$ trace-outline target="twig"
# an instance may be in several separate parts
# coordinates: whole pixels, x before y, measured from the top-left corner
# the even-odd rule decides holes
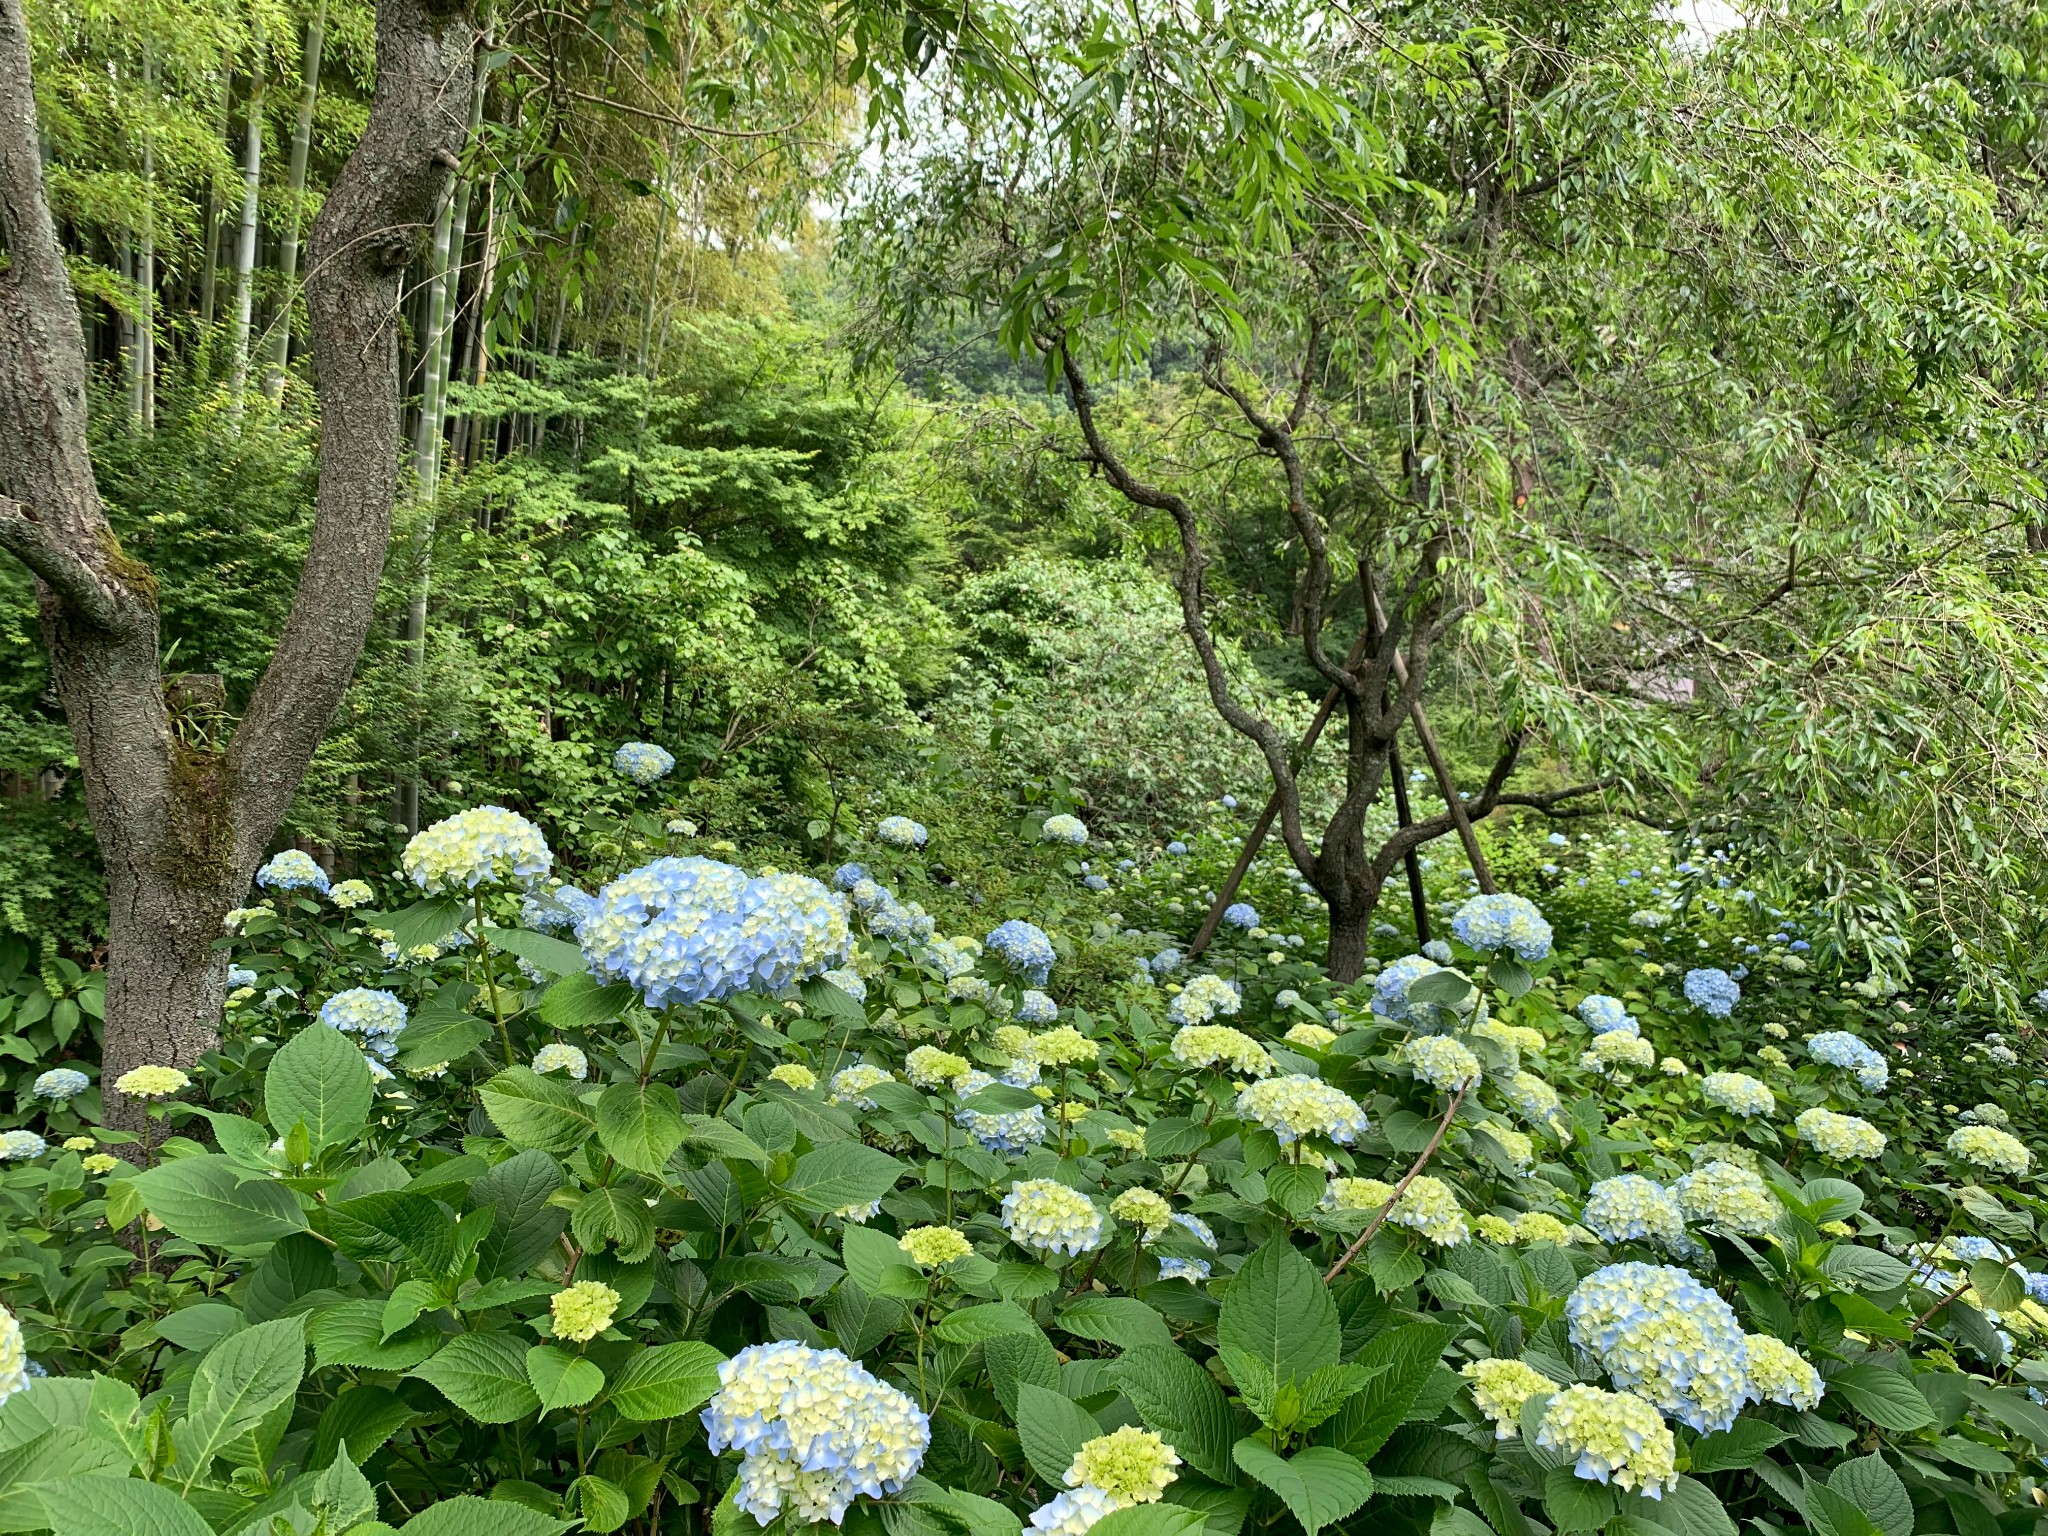
[[[1357,1238],[1324,1275],[1324,1283],[1329,1284],[1342,1272],[1378,1231],[1409,1186],[1420,1174],[1441,1144],[1455,1115],[1476,1079],[1464,1083],[1452,1098],[1431,1139],[1384,1204]]]

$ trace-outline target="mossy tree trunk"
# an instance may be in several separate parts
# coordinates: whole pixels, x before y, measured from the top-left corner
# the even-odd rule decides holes
[[[111,907],[104,1063],[107,1116],[114,1125],[139,1125],[143,1107],[112,1088],[118,1074],[143,1061],[190,1068],[216,1042],[226,963],[213,944],[281,824],[309,760],[348,684],[370,622],[389,537],[400,443],[396,312],[401,280],[463,148],[477,31],[464,11],[441,0],[384,0],[379,6],[377,91],[362,139],[333,186],[310,235],[308,292],[314,370],[323,421],[315,522],[298,590],[270,663],[233,726],[218,687],[161,673],[158,591],[152,572],[121,550],[98,492],[86,434],[87,366],[84,337],[43,185],[23,0],[0,0],[0,342],[0,545],[36,575],[40,620],[81,766],[87,803],[107,872]]]

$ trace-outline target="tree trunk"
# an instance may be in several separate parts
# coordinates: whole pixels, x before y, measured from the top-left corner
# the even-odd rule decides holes
[[[1369,952],[1374,906],[1341,910],[1333,903],[1330,912],[1330,927],[1326,966],[1330,979],[1341,986],[1359,979]]]
[[[253,288],[259,221],[259,197],[263,136],[262,110],[264,90],[262,43],[259,35],[253,61],[243,157],[243,194],[236,247],[234,309],[230,341],[230,420],[239,428],[248,381],[249,350],[253,313]]]
[[[279,320],[267,351],[264,394],[274,402],[281,398],[285,374],[289,363],[292,321],[296,306],[296,287],[304,193],[312,130],[317,103],[324,38],[325,0],[320,0],[306,30],[303,57],[303,86],[290,150],[285,225],[279,245]]]
[[[146,1108],[113,1086],[121,1073],[142,1062],[188,1068],[216,1041],[227,957],[215,947],[224,913],[240,901],[352,676],[374,608],[388,538],[400,439],[395,315],[401,274],[443,189],[467,113],[476,30],[459,11],[436,0],[379,0],[377,89],[362,140],[336,180],[313,230],[309,263],[315,366],[323,423],[314,526],[294,602],[271,659],[223,748],[218,730],[178,732],[174,716],[190,711],[225,721],[225,691],[162,677],[156,576],[121,549],[98,494],[86,431],[87,357],[79,313],[44,190],[24,0],[0,0],[0,277],[0,547],[31,569],[57,693],[67,714],[109,887],[111,931],[102,1084],[108,1123],[137,1128]]]

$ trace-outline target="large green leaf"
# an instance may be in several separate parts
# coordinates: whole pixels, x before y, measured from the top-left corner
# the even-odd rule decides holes
[[[854,1141],[836,1141],[801,1155],[781,1190],[789,1203],[814,1213],[828,1214],[844,1208],[869,1205],[887,1194],[908,1169],[892,1155]]]
[[[1027,1382],[1019,1387],[1017,1423],[1025,1455],[1042,1482],[1053,1488],[1064,1488],[1066,1475],[1082,1445],[1102,1433],[1100,1424],[1077,1403],[1061,1393]]]
[[[1336,1306],[1314,1265],[1281,1236],[1272,1240],[1246,1260],[1232,1280],[1222,1304],[1218,1342],[1243,1351],[1268,1367],[1277,1383],[1306,1378],[1318,1369],[1338,1363],[1342,1333]]]
[[[362,1262],[407,1262],[422,1275],[433,1277],[446,1273],[455,1262],[456,1244],[455,1222],[433,1198],[405,1189],[374,1192],[336,1203],[323,1214],[321,1225],[343,1256]]]
[[[410,1374],[429,1383],[470,1417],[484,1424],[509,1423],[537,1412],[541,1403],[526,1374],[524,1348],[519,1340],[505,1333],[474,1333],[458,1336]]]
[[[527,1376],[539,1398],[542,1412],[583,1406],[595,1398],[605,1385],[604,1373],[594,1362],[554,1344],[537,1344],[526,1349],[525,1358]]]
[[[1711,1433],[1701,1437],[1693,1447],[1691,1459],[1693,1471],[1706,1472],[1747,1468],[1788,1437],[1788,1432],[1758,1419],[1738,1418],[1728,1430]]]
[[[172,1232],[189,1240],[220,1246],[255,1246],[306,1228],[306,1219],[296,1196],[279,1182],[261,1175],[253,1176],[222,1154],[206,1154],[172,1160],[127,1179],[149,1210]]]
[[[86,1475],[53,1485],[46,1497],[53,1519],[54,1536],[213,1536],[212,1530],[196,1511],[169,1488],[135,1478]]]
[[[231,1335],[205,1354],[191,1380],[185,1415],[173,1424],[172,1435],[181,1467],[189,1474],[204,1475],[213,1459],[261,1422],[274,1409],[296,1394],[304,1373],[306,1345],[304,1318],[292,1317],[264,1322]]]
[[[277,1134],[286,1135],[296,1124],[304,1124],[315,1151],[356,1137],[366,1123],[374,1094],[371,1075],[363,1052],[332,1026],[316,1022],[296,1032],[272,1059],[264,1077],[265,1111]]]
[[[400,1528],[404,1536],[560,1536],[571,1523],[509,1500],[486,1499],[466,1494],[432,1503]]]
[[[676,1418],[699,1407],[719,1389],[718,1369],[725,1356],[711,1346],[698,1341],[664,1344],[635,1352],[613,1383],[607,1400],[623,1418],[640,1422]]]
[[[560,1164],[547,1152],[531,1149],[517,1153],[489,1170],[468,1188],[467,1202],[471,1210],[490,1209],[494,1224],[478,1249],[478,1278],[519,1275],[553,1245],[568,1220],[568,1213],[550,1202],[566,1178]]]
[[[1936,1416],[1925,1398],[1906,1376],[1865,1360],[1844,1367],[1826,1381],[1829,1390],[1839,1392],[1860,1414],[1882,1428],[1900,1433],[1918,1429],[1934,1422]]]
[[[597,1133],[596,1118],[566,1083],[538,1074],[523,1065],[506,1068],[484,1083],[479,1091],[484,1109],[506,1139],[518,1147],[558,1153],[572,1152]]]
[[[1236,1443],[1233,1457],[1243,1471],[1280,1496],[1309,1536],[1357,1511],[1373,1493],[1373,1477],[1364,1464],[1348,1454],[1328,1447],[1309,1447],[1286,1459],[1255,1438],[1245,1438]]]
[[[1060,1363],[1058,1355],[1042,1332],[1009,1334],[988,1340],[982,1346],[984,1363],[996,1395],[1014,1420],[1019,1412],[1023,1387],[1029,1385],[1056,1392],[1060,1383]]]
[[[1184,1461],[1206,1476],[1228,1486],[1238,1479],[1232,1448],[1238,1438],[1236,1419],[1217,1380],[1177,1347],[1146,1347],[1127,1350],[1113,1367],[1113,1376],[1146,1425],[1175,1447]]]
[[[645,1198],[629,1187],[609,1186],[588,1190],[571,1212],[571,1228],[579,1244],[591,1251],[608,1242],[615,1246],[621,1260],[631,1263],[647,1257],[652,1251],[657,1231]]]
[[[1150,1503],[1115,1510],[1088,1528],[1091,1536],[1197,1536],[1209,1522],[1203,1511],[1168,1503]]]
[[[540,1019],[553,1028],[570,1033],[582,1032],[616,1020],[633,1001],[636,995],[631,985],[621,982],[601,985],[585,972],[560,976],[543,994],[539,1008]]]
[[[599,1139],[605,1151],[625,1167],[641,1173],[659,1174],[687,1134],[674,1089],[660,1082],[640,1083],[624,1080],[607,1087],[597,1102],[596,1117]]]
[[[485,926],[485,939],[494,947],[518,956],[540,970],[556,976],[571,975],[587,971],[587,964],[579,947],[573,943],[528,930]]]
[[[1377,1373],[1362,1392],[1345,1404],[1317,1439],[1368,1462],[1408,1417],[1420,1392],[1437,1370],[1441,1351],[1455,1330],[1439,1324],[1418,1322],[1387,1330],[1373,1337],[1360,1352],[1356,1363]]]
[[[1134,1297],[1085,1295],[1063,1307],[1058,1320],[1061,1329],[1074,1336],[1108,1343],[1123,1349],[1147,1346],[1176,1347],[1171,1330],[1157,1310]]]
[[[1857,1506],[1877,1527],[1883,1536],[1913,1536],[1914,1512],[1910,1497],[1901,1478],[1880,1455],[1874,1453],[1846,1461],[1835,1467],[1828,1479],[1828,1486]]]
[[[321,1308],[312,1318],[311,1335],[318,1367],[343,1366],[360,1369],[402,1371],[411,1368],[432,1354],[443,1335],[429,1323],[417,1323],[387,1337],[382,1326],[386,1300],[375,1297],[345,1301]]]

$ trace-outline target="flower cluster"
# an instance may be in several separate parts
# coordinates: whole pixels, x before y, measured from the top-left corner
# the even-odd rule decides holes
[[[1573,1241],[1573,1229],[1560,1219],[1550,1213],[1538,1211],[1528,1211],[1517,1216],[1513,1225],[1517,1241],[1526,1244],[1547,1242],[1566,1247]]]
[[[1558,1096],[1550,1084],[1535,1074],[1525,1071],[1517,1071],[1504,1086],[1504,1094],[1512,1108],[1528,1123],[1553,1128],[1561,1126],[1564,1118]]]
[[[801,1063],[782,1063],[768,1072],[768,1079],[798,1092],[808,1092],[816,1088],[817,1082],[816,1074],[811,1068]]]
[[[984,940],[987,949],[995,954],[1012,970],[1034,986],[1042,986],[1047,980],[1056,958],[1052,943],[1044,930],[1029,922],[1019,919],[1009,919],[995,927]]]
[[[1754,1237],[1769,1234],[1782,1214],[1782,1207],[1756,1173],[1732,1163],[1718,1160],[1709,1162],[1675,1181],[1671,1192],[1688,1219],[1713,1224],[1738,1235]]]
[[[1335,1032],[1323,1026],[1307,1022],[1292,1025],[1282,1037],[1286,1042],[1309,1050],[1319,1051],[1327,1049],[1338,1037]]]
[[[407,1008],[391,991],[358,987],[335,994],[322,1003],[318,1016],[321,1022],[343,1033],[362,1037],[365,1049],[381,1061],[389,1062],[396,1053],[396,1040],[407,1024]]]
[[[1469,1239],[1471,1230],[1465,1213],[1450,1187],[1434,1176],[1422,1175],[1412,1179],[1388,1214],[1387,1221],[1417,1232],[1434,1245],[1448,1247],[1461,1245]],[[1333,1213],[1361,1211],[1377,1212],[1394,1195],[1395,1186],[1375,1178],[1332,1178],[1322,1200],[1322,1210]]]
[[[1101,1247],[1107,1238],[1102,1213],[1081,1193],[1051,1179],[1028,1179],[1015,1182],[1001,1204],[1001,1224],[1019,1246],[1046,1254],[1077,1255]]]
[[[1889,1083],[1889,1067],[1882,1055],[1858,1037],[1846,1031],[1835,1030],[1817,1033],[1806,1042],[1809,1055],[1818,1062],[1852,1071],[1861,1087],[1870,1092],[1882,1092]]]
[[[1077,847],[1085,845],[1089,838],[1088,828],[1077,817],[1062,813],[1048,817],[1041,826],[1041,836],[1044,840]]]
[[[1099,1058],[1099,1046],[1072,1026],[1061,1026],[1055,1029],[1030,1036],[1024,1045],[1023,1058],[1035,1065],[1058,1067],[1083,1064],[1094,1065]]]
[[[865,1002],[868,992],[866,982],[856,971],[844,967],[829,969],[821,973],[820,979],[830,984],[857,1002]]]
[[[899,815],[885,817],[878,823],[875,834],[878,840],[890,846],[907,849],[923,847],[928,839],[927,829],[921,824],[907,817]]]
[[[1550,1399],[1537,1430],[1536,1444],[1575,1459],[1574,1474],[1582,1479],[1639,1490],[1644,1496],[1657,1499],[1677,1486],[1675,1439],[1653,1406],[1628,1392],[1612,1393],[1590,1386],[1578,1385],[1565,1388]]]
[[[428,895],[456,890],[473,891],[480,885],[506,883],[530,885],[548,873],[554,858],[540,830],[525,818],[501,807],[488,805],[466,809],[415,834],[404,850],[400,861],[407,876]]]
[[[1124,1425],[1109,1434],[1086,1441],[1076,1453],[1064,1480],[1069,1487],[1094,1486],[1122,1502],[1122,1506],[1156,1502],[1177,1476],[1173,1470],[1182,1460],[1158,1434],[1132,1425]]]
[[[579,1047],[562,1042],[550,1042],[541,1046],[532,1057],[532,1070],[539,1074],[561,1071],[571,1078],[580,1081],[586,1078],[589,1070],[587,1057]]]
[[[1419,1079],[1433,1087],[1448,1092],[1455,1092],[1475,1082],[1481,1073],[1481,1064],[1477,1056],[1461,1042],[1450,1036],[1414,1036],[1402,1047],[1401,1058]]]
[[[1057,1021],[1059,1011],[1058,1004],[1044,991],[1033,988],[1024,991],[1017,1005],[1016,1018],[1022,1024],[1035,1025]]]
[[[973,1255],[973,1247],[964,1236],[950,1228],[934,1226],[911,1228],[899,1238],[899,1248],[921,1267],[931,1269]]]
[[[1583,1224],[1603,1241],[1612,1244],[1632,1240],[1646,1240],[1670,1247],[1685,1244],[1684,1214],[1670,1192],[1648,1178],[1632,1173],[1597,1181],[1589,1191],[1582,1215]]]
[[[374,890],[366,881],[359,879],[347,879],[333,885],[329,893],[330,899],[336,907],[346,911],[352,910],[369,902],[374,899]]]
[[[1452,928],[1457,937],[1472,949],[1489,952],[1510,950],[1524,962],[1540,961],[1550,955],[1554,930],[1535,904],[1522,897],[1501,893],[1476,896],[1464,904],[1452,918]]]
[[[34,1132],[18,1128],[0,1132],[0,1161],[20,1161],[29,1160],[43,1155],[48,1146],[46,1139]]]
[[[827,1520],[840,1524],[856,1496],[881,1497],[901,1491],[917,1473],[930,1443],[930,1419],[909,1397],[878,1379],[838,1349],[814,1349],[792,1340],[750,1346],[719,1366],[721,1387],[701,1415],[711,1451],[740,1450],[744,1457],[734,1502],[764,1527],[786,1512],[792,1524]]]
[[[1716,1072],[1705,1075],[1700,1081],[1700,1092],[1707,1101],[1740,1116],[1749,1117],[1771,1114],[1775,1109],[1775,1097],[1768,1086],[1754,1077],[1738,1072]]]
[[[579,1281],[555,1293],[550,1303],[552,1333],[556,1338],[585,1344],[609,1327],[622,1300],[619,1292],[600,1281]]]
[[[1217,1015],[1235,1016],[1242,1006],[1241,992],[1237,985],[1213,974],[1205,974],[1191,979],[1168,1004],[1167,1015],[1170,1022],[1180,1026],[1205,1024]]]
[[[1748,1333],[1745,1338],[1750,1382],[1763,1400],[1806,1412],[1817,1406],[1825,1390],[1818,1371],[1792,1348],[1774,1336]]]
[[[1153,1191],[1136,1185],[1121,1192],[1111,1200],[1109,1207],[1111,1216],[1136,1228],[1145,1241],[1154,1241],[1165,1234],[1172,1225],[1173,1212],[1166,1198]]]
[[[1256,910],[1251,904],[1244,902],[1236,902],[1226,907],[1222,915],[1222,922],[1232,927],[1242,930],[1249,930],[1259,926],[1259,916]]]
[[[1605,994],[1588,994],[1579,1004],[1576,1011],[1580,1019],[1597,1035],[1618,1031],[1639,1033],[1638,1025],[1621,1000]]]
[[[1444,968],[1423,955],[1411,955],[1396,960],[1382,969],[1375,981],[1371,1007],[1372,1012],[1397,1022],[1413,1022],[1414,1018],[1408,999],[1408,992],[1413,983],[1424,976]]]
[[[830,1086],[832,1101],[852,1103],[863,1109],[874,1109],[876,1104],[869,1091],[881,1083],[893,1081],[893,1075],[883,1068],[867,1063],[859,1063],[839,1071],[832,1077]]]
[[[1714,967],[1690,969],[1683,978],[1683,991],[1688,1001],[1711,1017],[1728,1018],[1741,995],[1739,984],[1725,971]]]
[[[1615,1030],[1596,1036],[1591,1049],[1583,1053],[1581,1059],[1582,1068],[1616,1077],[1634,1070],[1647,1070],[1655,1065],[1657,1058],[1655,1047],[1632,1029]]]
[[[85,1073],[73,1068],[59,1067],[43,1072],[34,1080],[31,1091],[35,1096],[64,1104],[86,1090],[90,1083]]]
[[[911,1050],[905,1058],[905,1075],[912,1085],[927,1091],[934,1091],[951,1086],[970,1071],[968,1059],[931,1045],[921,1045]]]
[[[132,1069],[117,1079],[115,1085],[118,1092],[133,1097],[147,1099],[168,1097],[182,1091],[190,1085],[189,1076],[179,1069],[153,1065],[144,1065]]]
[[[1794,1121],[1794,1133],[1823,1156],[1840,1161],[1849,1162],[1873,1159],[1882,1154],[1887,1139],[1883,1133],[1864,1119],[1815,1107],[1802,1112]]]
[[[287,890],[310,889],[324,894],[330,890],[329,876],[311,856],[299,849],[287,849],[273,856],[256,871],[255,882],[265,890]]]
[[[0,1404],[27,1387],[29,1379],[27,1358],[19,1324],[12,1312],[0,1305]]]
[[[1597,1270],[1578,1285],[1566,1305],[1567,1332],[1574,1346],[1595,1361],[1619,1387],[1631,1391],[1699,1433],[1728,1429],[1742,1406],[1758,1397],[1750,1382],[1744,1332],[1730,1306],[1681,1267],[1622,1262]]]
[[[1992,1171],[2012,1177],[2022,1177],[2027,1173],[2031,1160],[2030,1149],[2008,1132],[1988,1125],[1971,1124],[1958,1127],[1946,1141],[1947,1154]]]
[[[1284,1146],[1317,1134],[1340,1144],[1349,1144],[1369,1129],[1364,1111],[1349,1095],[1317,1079],[1297,1073],[1253,1082],[1236,1097],[1236,1114],[1270,1129]]]
[[[1273,1059],[1261,1043],[1237,1029],[1219,1025],[1193,1024],[1180,1028],[1173,1037],[1169,1048],[1172,1058],[1188,1067],[1203,1068],[1224,1064],[1234,1074],[1257,1078],[1271,1075],[1275,1070]]]
[[[809,877],[782,873],[749,879],[741,869],[713,860],[691,856],[660,858],[605,885],[580,929],[580,942],[596,976],[630,981],[649,1008],[708,1002],[745,990],[775,990],[843,963],[852,945],[846,899]]]
[[[956,1113],[955,1122],[977,1138],[986,1151],[1007,1153],[1023,1151],[1043,1143],[1049,1130],[1042,1107],[1034,1105],[1021,1110],[1004,1112],[983,1112],[964,1107]],[[970,1069],[951,1085],[963,1101],[970,1099],[996,1081],[983,1072]]]
[[[666,776],[674,769],[676,760],[670,752],[655,744],[637,741],[624,743],[616,750],[613,760],[614,770],[637,785],[651,785]]]
[[[1558,1390],[1556,1384],[1522,1360],[1511,1358],[1489,1358],[1469,1362],[1461,1368],[1461,1374],[1473,1383],[1472,1392],[1474,1403],[1494,1425],[1497,1441],[1519,1438],[1519,1420],[1523,1409],[1533,1397]]]

